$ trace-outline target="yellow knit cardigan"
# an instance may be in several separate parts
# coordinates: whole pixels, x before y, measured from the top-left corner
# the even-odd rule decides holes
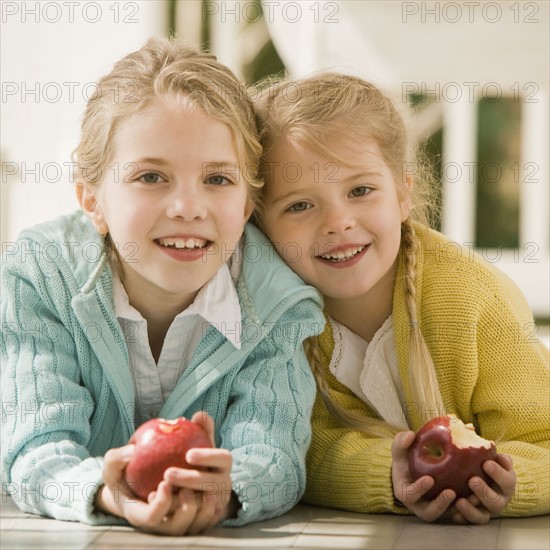
[[[481,436],[496,441],[498,452],[511,454],[517,476],[516,493],[503,512],[502,516],[524,516],[550,513],[550,397],[549,350],[536,338],[536,330],[530,310],[518,289],[505,275],[466,248],[462,248],[434,231],[415,225],[420,244],[417,253],[417,304],[420,325],[434,362],[446,411],[455,414],[465,422],[473,422]],[[367,513],[409,513],[406,509],[395,505],[391,481],[391,439],[371,437],[340,425],[330,415],[318,395],[313,412],[313,439],[308,455],[308,481],[304,501],[313,504]],[[405,303],[404,264],[401,252],[393,297],[393,321],[399,368],[408,402],[403,406],[413,411],[412,429],[417,430],[426,420],[421,407],[413,403],[408,378],[408,344],[409,322]],[[324,333],[318,337],[331,398],[341,406],[367,416],[375,416],[374,412],[352,392],[333,377],[328,368],[335,343],[331,328],[328,322]]]

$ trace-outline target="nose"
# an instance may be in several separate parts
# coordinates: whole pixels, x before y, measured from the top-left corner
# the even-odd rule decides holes
[[[173,192],[167,198],[167,202],[166,213],[169,218],[180,218],[186,221],[200,220],[206,218],[207,214],[207,207],[206,198],[202,192],[201,186],[196,186],[192,184],[182,182],[175,187]]]
[[[322,213],[321,226],[323,235],[337,235],[354,228],[356,224],[355,219],[350,210],[345,205],[341,205],[337,203],[332,203],[331,205],[327,205],[326,210]]]

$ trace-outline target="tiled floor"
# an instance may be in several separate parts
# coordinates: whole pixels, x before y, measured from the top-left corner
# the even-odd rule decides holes
[[[299,505],[290,512],[276,519],[239,528],[215,528],[198,537],[163,537],[143,534],[127,527],[94,527],[33,516],[20,512],[9,498],[3,495],[0,516],[0,549],[5,550],[19,549],[124,550],[175,548],[217,549],[224,548],[264,548],[268,550],[288,548],[325,549],[433,549],[550,550],[550,516],[517,519],[493,520],[487,525],[479,526],[428,525],[412,517],[381,515],[365,515]]]

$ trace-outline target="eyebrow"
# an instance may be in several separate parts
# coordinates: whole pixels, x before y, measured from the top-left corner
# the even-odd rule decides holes
[[[206,165],[210,166],[208,167],[224,169],[229,165],[230,166],[235,166],[235,168],[240,170],[240,164],[238,160],[233,160],[231,161],[205,161],[201,164]]]
[[[229,166],[230,167],[236,167],[237,170],[240,170],[240,163],[235,160],[223,160],[217,161],[204,161],[200,164],[206,165],[211,169],[224,169]],[[134,164],[146,164],[167,165],[171,163],[163,158],[152,157],[143,157],[130,162]]]
[[[169,163],[165,160],[161,158],[151,157],[144,157],[131,161],[135,164],[150,164],[165,165]]]
[[[366,172],[361,172],[347,178],[346,179],[345,181],[353,181],[364,178],[365,177],[373,177],[371,176],[379,177],[383,177],[383,174],[379,172],[375,171],[364,171]]]

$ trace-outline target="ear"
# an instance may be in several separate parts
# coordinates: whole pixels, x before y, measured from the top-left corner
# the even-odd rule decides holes
[[[76,193],[78,201],[82,209],[94,226],[97,232],[101,235],[105,235],[110,231],[104,217],[103,213],[96,196],[97,188],[93,188],[83,183],[76,183]]]
[[[408,218],[411,209],[412,201],[413,183],[413,179],[412,175],[406,175],[404,182],[403,191],[400,198],[401,222],[403,222]]]

